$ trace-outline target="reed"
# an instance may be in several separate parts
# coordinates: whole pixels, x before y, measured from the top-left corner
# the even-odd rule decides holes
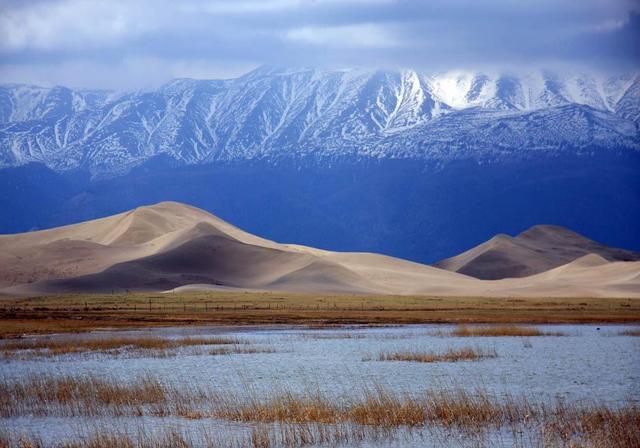
[[[247,344],[248,341],[243,340],[233,337],[226,337],[218,336],[216,337],[190,337],[172,340],[170,341],[179,346],[188,346],[211,345],[230,345]]]
[[[497,356],[495,349],[484,349],[469,347],[465,347],[458,349],[454,349],[450,348],[446,351],[441,353],[413,351],[381,352],[378,356],[378,361],[397,361],[420,362],[424,363],[445,362],[476,361],[487,358],[493,358]]]
[[[153,432],[139,430],[137,434],[130,434],[122,430],[99,428],[84,432],[76,435],[75,440],[62,441],[51,445],[46,445],[35,435],[22,435],[13,439],[6,435],[6,444],[2,445],[2,439],[0,439],[0,448],[42,448],[46,447],[65,448],[187,448],[198,446],[204,446],[200,443],[195,444],[192,438],[187,434],[179,431],[174,428]],[[220,446],[206,443],[203,448]]]
[[[344,418],[357,424],[382,427],[394,427],[407,426],[411,427],[423,425],[426,421],[426,410],[424,400],[405,394],[398,394],[378,385],[374,386],[365,390],[363,399],[349,404],[344,411]]]
[[[113,446],[144,448],[148,446],[214,446],[289,447],[319,444],[355,444],[360,441],[392,436],[400,431],[416,429],[434,431],[441,429],[466,437],[479,437],[492,431],[506,430],[515,435],[531,430],[531,446],[586,446],[630,448],[640,446],[640,410],[635,403],[614,407],[596,403],[588,404],[565,403],[561,401],[532,403],[527,397],[497,396],[483,389],[470,390],[450,387],[413,394],[397,392],[376,384],[371,384],[349,398],[338,399],[318,391],[297,393],[284,389],[262,397],[251,391],[244,394],[215,393],[210,389],[181,384],[179,388],[166,384],[147,376],[127,384],[118,381],[95,378],[56,377],[49,375],[12,382],[0,381],[0,416],[7,418],[19,416],[181,416],[189,418],[215,418],[247,424],[251,430],[246,436],[222,442],[214,437],[217,444],[200,444],[179,432],[145,434],[134,438],[128,433],[100,432],[64,446],[71,448],[98,448]],[[0,447],[11,446],[10,438],[0,432]],[[34,438],[34,444],[25,443],[20,447],[39,446]]]
[[[134,435],[121,430],[103,429],[82,432],[70,440],[46,445],[35,435],[24,434],[14,438],[0,431],[0,448],[114,448],[211,448],[216,447],[239,448],[291,448],[309,446],[359,446],[364,443],[384,441],[386,447],[398,432],[361,425],[284,424],[280,425],[259,425],[251,427],[248,433],[237,435],[201,428],[187,432],[174,428],[158,429],[154,431],[140,431]],[[540,425],[526,426],[518,429],[518,436],[512,440],[503,440],[499,434],[495,438],[486,433],[458,434],[449,430],[428,432],[433,435],[440,435],[429,440],[428,446],[436,448],[452,446],[452,441],[458,446],[525,447],[558,446],[568,447],[635,448],[639,443],[637,419],[620,414],[607,418],[605,423],[590,415],[568,421],[549,420]]]
[[[343,339],[347,340],[352,339],[356,340],[363,339],[388,340],[395,340],[408,339],[417,335],[415,334],[387,334],[365,333],[341,332],[323,332],[317,333],[302,333],[300,338],[308,340],[339,340]]]
[[[639,337],[640,335],[640,328],[638,329],[632,329],[624,330],[619,333],[619,335],[624,336],[630,336]]]
[[[428,410],[427,417],[428,422],[437,423],[449,427],[453,426],[460,429],[479,431],[485,427],[499,427],[524,422],[529,418],[539,417],[542,413],[539,407],[531,404],[526,397],[515,398],[509,395],[500,400],[485,390],[481,389],[470,391],[460,388],[453,388],[428,391],[426,405]]]
[[[43,375],[31,376],[24,380],[14,382],[4,381],[0,382],[0,417],[10,417],[24,415],[53,416],[100,416],[181,415],[190,411],[196,403],[212,399],[213,394],[210,390],[193,386],[182,386],[178,388],[164,384],[157,379],[150,376],[144,376],[131,383],[91,376],[85,377]]]
[[[271,423],[275,422],[305,424],[313,423],[336,424],[352,424],[388,428],[435,426],[452,428],[461,431],[478,433],[490,428],[515,427],[534,422],[545,427],[547,435],[557,438],[568,432],[574,436],[587,439],[602,438],[611,434],[620,434],[615,440],[626,440],[622,446],[634,446],[635,441],[640,439],[640,410],[633,404],[620,408],[613,408],[596,404],[589,406],[568,405],[560,401],[550,404],[534,404],[524,397],[516,398],[507,396],[500,399],[484,390],[469,391],[461,388],[453,388],[430,391],[423,395],[400,394],[376,385],[364,391],[363,398],[338,402],[318,393],[298,395],[286,392],[261,400],[250,396],[248,400],[239,400],[235,397],[223,400],[213,411],[215,416],[233,421]]]
[[[302,339],[319,340],[347,339],[364,339],[368,337],[372,337],[372,335],[368,335],[360,333],[344,332],[332,332],[318,333],[315,332],[311,333],[302,333]]]
[[[329,425],[314,423],[298,423],[294,424],[279,424],[271,427],[261,426],[255,431],[262,436],[257,440],[264,441],[264,445],[253,445],[255,446],[292,448],[306,446],[360,446],[363,441],[374,441],[391,434],[390,433],[382,434],[379,429],[346,423],[333,424]]]
[[[254,395],[248,396],[239,400],[237,396],[229,394],[222,397],[213,410],[214,417],[235,421],[271,423],[275,422],[296,423],[308,423],[312,422],[323,423],[338,423],[340,414],[340,409],[319,394],[308,394],[300,396],[286,390],[265,400],[261,400]]]
[[[636,404],[632,404],[625,408],[616,410],[602,406],[592,406],[581,412],[572,411],[577,415],[572,416],[573,418],[568,420],[573,433],[582,435],[595,446],[601,446],[605,447],[609,444],[615,444],[620,447],[625,447],[640,446],[640,409]]]
[[[207,352],[210,355],[216,356],[221,355],[244,354],[274,353],[276,353],[276,349],[269,347],[249,347],[231,346],[229,347],[219,347],[213,348]]]
[[[35,434],[24,434],[12,437],[5,431],[0,430],[0,448],[94,448],[222,448],[293,448],[306,446],[352,444],[366,440],[377,440],[376,430],[348,425],[338,425],[330,426],[315,424],[288,424],[274,426],[261,425],[251,426],[249,433],[232,434],[200,428],[187,432],[172,428],[153,431],[139,430],[133,434],[117,429],[98,428],[75,435],[74,440],[45,445]]]
[[[462,337],[523,337],[546,336],[564,336],[564,334],[560,332],[545,332],[535,327],[511,325],[489,325],[477,326],[459,325],[447,335]]]
[[[144,351],[153,352],[157,355],[167,355],[169,350],[173,350],[182,347],[188,347],[212,345],[231,345],[243,344],[246,342],[236,338],[224,337],[192,337],[172,339],[150,336],[139,336],[137,337],[91,338],[66,338],[62,339],[46,338],[37,338],[7,341],[0,346],[0,352],[4,358],[23,358],[52,357],[72,354],[91,353],[118,354],[124,351]]]
[[[311,394],[295,395],[289,391],[285,391],[261,401],[255,397],[237,401],[237,397],[229,397],[221,402],[214,410],[214,416],[234,421],[261,422],[308,423],[313,422],[331,424],[349,422],[366,425],[387,426],[414,426],[423,425],[429,422],[443,422],[449,424],[454,421],[450,416],[460,410],[465,410],[464,415],[474,416],[476,420],[487,422],[486,416],[478,420],[478,416],[487,414],[487,409],[500,409],[498,404],[493,403],[487,394],[473,395],[461,390],[442,392],[430,392],[423,396],[416,396],[394,392],[378,385],[374,385],[363,390],[363,398],[339,403],[319,394]]]

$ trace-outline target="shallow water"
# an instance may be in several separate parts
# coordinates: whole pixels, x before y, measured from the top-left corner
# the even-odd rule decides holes
[[[128,381],[149,373],[167,383],[209,386],[227,392],[245,393],[248,389],[262,396],[280,388],[296,391],[318,390],[327,395],[339,399],[361,393],[366,385],[379,384],[393,390],[411,393],[451,386],[473,389],[480,387],[498,395],[528,396],[538,402],[562,399],[569,402],[599,402],[613,406],[640,401],[640,338],[620,335],[625,326],[559,325],[537,327],[544,331],[561,332],[566,336],[514,337],[461,337],[439,336],[455,327],[446,325],[421,325],[392,327],[308,330],[293,328],[240,328],[226,329],[202,327],[185,329],[167,328],[138,332],[96,333],[80,337],[102,337],[149,334],[171,337],[218,335],[225,332],[260,347],[275,349],[276,353],[239,354],[211,356],[192,346],[178,349],[175,356],[163,358],[115,356],[96,354],[68,355],[52,358],[0,361],[0,376],[9,381],[45,373],[81,375],[85,374]],[[363,361],[368,358],[376,359],[380,351],[411,350],[442,351],[467,346],[495,349],[497,357],[473,362],[433,363]],[[26,417],[0,420],[0,426],[13,431],[35,431],[48,441],[59,440],[85,419],[41,417],[37,419]],[[143,422],[146,427],[178,425],[189,430],[199,425],[221,431],[242,426],[214,420],[196,421],[129,418],[128,428]],[[393,446],[424,446],[424,439],[420,443],[410,437],[395,442]],[[387,442],[367,446],[389,446]]]

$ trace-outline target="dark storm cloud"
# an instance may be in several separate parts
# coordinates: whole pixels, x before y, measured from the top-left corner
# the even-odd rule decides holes
[[[565,65],[605,69],[613,67],[634,68],[638,66],[638,17],[640,2],[633,0],[434,0],[430,1],[356,0],[271,0],[187,1],[140,0],[136,1],[43,0],[39,1],[0,1],[0,80],[80,85],[129,86],[151,86],[176,76],[217,77],[234,76],[259,64],[398,66],[413,67],[425,70],[444,70],[456,68]]]

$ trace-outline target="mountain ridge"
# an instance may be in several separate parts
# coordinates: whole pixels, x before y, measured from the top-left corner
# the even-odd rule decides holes
[[[635,73],[604,78],[589,75],[563,76],[542,72],[516,76],[461,72],[430,75],[411,70],[315,69],[294,69],[262,67],[240,77],[226,80],[176,79],[153,91],[115,92],[57,87],[0,86],[0,168],[38,161],[59,172],[84,167],[97,177],[119,175],[162,153],[182,164],[199,164],[233,160],[268,160],[274,163],[283,158],[327,160],[362,158],[398,158],[445,161],[471,157],[479,160],[537,154],[541,151],[585,151],[609,149],[640,150],[638,120],[640,116],[640,77]]]

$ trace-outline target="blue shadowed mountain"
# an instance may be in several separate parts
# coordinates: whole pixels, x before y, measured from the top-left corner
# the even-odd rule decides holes
[[[171,199],[197,205],[264,237],[339,250],[376,251],[430,263],[452,256],[500,233],[516,234],[540,223],[563,225],[606,244],[640,250],[640,132],[640,80],[637,73],[606,77],[584,75],[566,76],[545,72],[524,75],[468,73],[424,74],[409,70],[393,71],[294,69],[264,67],[232,80],[176,80],[151,92],[111,92],[13,85],[0,86],[0,204],[5,212],[0,217],[0,232],[9,233],[75,222],[119,212],[144,204]]]

